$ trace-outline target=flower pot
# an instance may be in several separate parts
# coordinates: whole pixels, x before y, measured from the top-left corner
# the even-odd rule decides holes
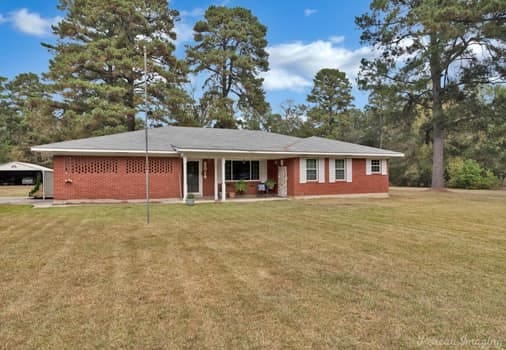
[[[230,198],[235,198],[236,194],[235,192],[230,192],[228,193],[229,197]]]
[[[186,205],[193,206],[195,202],[195,199],[193,198],[187,198],[186,201]]]

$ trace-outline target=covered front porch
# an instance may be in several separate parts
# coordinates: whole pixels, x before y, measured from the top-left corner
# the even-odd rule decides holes
[[[245,200],[275,198],[282,198],[287,197],[287,187],[288,175],[284,159],[273,158],[268,155],[230,154],[211,157],[207,154],[182,153],[182,196],[183,202],[192,197],[200,202],[204,200],[219,201],[225,201],[230,199]]]

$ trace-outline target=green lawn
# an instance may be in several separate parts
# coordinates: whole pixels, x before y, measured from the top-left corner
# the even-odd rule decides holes
[[[76,348],[170,349],[175,348],[268,348],[426,348],[432,345],[464,341],[464,348],[475,348],[478,341],[496,347],[506,346],[506,192],[458,192],[440,193],[393,190],[390,199],[353,199],[297,200],[255,203],[180,205],[155,205],[152,211],[152,224],[145,226],[143,205],[92,206],[40,209],[18,206],[0,206],[0,349],[23,348],[39,349]]]

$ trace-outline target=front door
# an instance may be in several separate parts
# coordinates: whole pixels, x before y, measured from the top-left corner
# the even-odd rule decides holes
[[[200,162],[198,161],[187,161],[187,184],[188,188],[187,189],[188,193],[199,194],[200,194]]]

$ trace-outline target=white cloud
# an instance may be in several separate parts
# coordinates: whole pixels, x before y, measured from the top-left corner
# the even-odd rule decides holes
[[[343,36],[331,36],[329,39],[330,42],[334,44],[339,44],[344,42],[345,37]]]
[[[308,9],[304,9],[304,16],[306,16],[307,17],[312,15],[318,12],[318,10],[316,9],[306,8]]]
[[[50,34],[51,25],[58,23],[62,18],[58,16],[51,18],[46,18],[41,16],[40,14],[31,12],[27,8],[22,8],[11,13],[7,20],[13,23],[14,27],[20,31],[27,34],[38,36],[44,36]]]
[[[312,86],[312,80],[317,72],[323,68],[335,68],[345,72],[350,80],[354,82],[359,70],[361,58],[373,56],[372,49],[368,47],[360,48],[355,50],[337,46],[332,40],[319,40],[309,43],[297,42],[274,45],[267,48],[269,53],[270,71],[261,74],[264,79],[264,85],[267,90],[287,90],[300,91],[308,87]]]
[[[7,21],[7,20],[1,13],[0,16],[0,24]]]
[[[206,11],[202,8],[198,7],[190,10],[181,10],[180,12],[181,20],[175,23],[175,27],[174,29],[176,33],[176,44],[179,44],[193,40],[193,23],[191,26],[188,22],[188,18],[202,17]]]
[[[181,10],[180,12],[180,16],[183,17],[199,17],[204,15],[205,11],[203,8],[198,7],[191,10]]]
[[[176,44],[178,44],[190,41],[193,37],[193,26],[192,26],[187,23],[183,21],[178,21],[180,22],[176,22],[174,30],[175,30],[176,34]]]

